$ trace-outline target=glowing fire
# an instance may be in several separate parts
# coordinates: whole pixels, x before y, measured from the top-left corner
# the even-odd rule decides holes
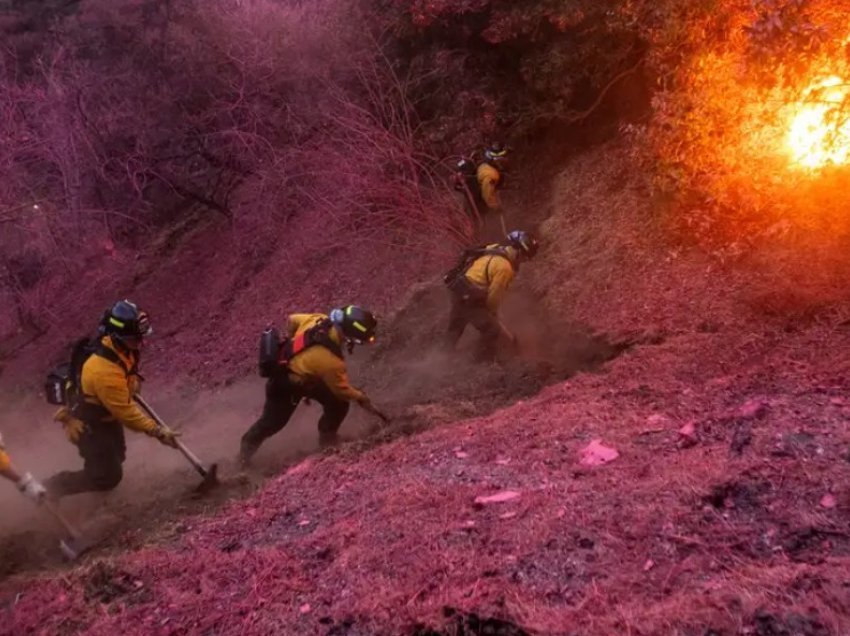
[[[807,89],[793,116],[787,139],[787,143],[794,162],[806,168],[815,169],[830,164],[838,165],[850,162],[850,113],[843,112],[850,94],[850,85],[838,76],[829,76],[814,83]]]

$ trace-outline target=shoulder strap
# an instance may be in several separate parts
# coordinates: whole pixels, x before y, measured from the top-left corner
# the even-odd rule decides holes
[[[136,366],[135,363],[132,367],[128,368],[126,364],[117,353],[100,343],[94,353],[96,355],[118,365],[128,377],[136,373]]]
[[[343,360],[344,355],[341,347],[331,338],[330,333],[333,323],[328,319],[324,319],[307,331],[310,335],[308,338],[312,344],[320,345],[328,349],[332,354]]]
[[[333,341],[330,335],[330,329],[333,323],[328,319],[323,319],[313,326],[293,338],[287,340],[281,352],[281,363],[285,365],[297,355],[308,348],[316,345],[324,347],[337,357],[343,359],[344,357],[342,349],[338,344]]]

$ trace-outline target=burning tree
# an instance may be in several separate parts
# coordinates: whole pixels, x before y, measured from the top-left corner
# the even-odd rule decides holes
[[[654,38],[653,61],[659,72],[660,89],[655,97],[656,121],[647,134],[659,166],[656,185],[671,198],[674,225],[702,242],[742,249],[764,237],[801,230],[811,236],[850,232],[850,219],[841,193],[850,180],[850,67],[847,48],[849,33],[841,3],[830,0],[770,0],[753,4],[728,1],[708,12],[699,5],[682,11],[687,34],[676,42],[662,28],[649,34]]]

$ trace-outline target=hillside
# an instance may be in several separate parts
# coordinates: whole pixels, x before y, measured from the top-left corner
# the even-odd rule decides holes
[[[582,636],[846,636],[850,633],[850,206],[850,49],[842,1],[528,0],[10,0],[0,3],[0,430],[15,466],[42,479],[82,463],[41,395],[44,375],[118,298],[131,298],[149,312],[154,329],[143,346],[144,396],[205,462],[218,464],[221,483],[206,495],[194,492],[199,478],[180,454],[141,434],[128,433],[123,480],[111,491],[67,497],[58,504],[94,548],[73,564],[62,560],[56,521],[7,482],[0,490],[0,636],[76,634],[407,636],[537,635]],[[333,449],[318,448],[318,405],[302,401],[286,428],[265,443],[248,469],[236,462],[240,438],[264,407],[265,383],[257,374],[257,336],[294,312],[325,312],[354,302],[376,312],[377,340],[344,355],[351,378],[389,418],[352,407]],[[451,304],[442,276],[466,247],[503,240],[499,204],[508,227],[532,231],[540,252],[520,265],[498,315],[518,339],[485,362],[470,328],[453,352],[443,346]],[[481,195],[482,218],[465,205],[458,184]]]
[[[551,242],[516,291],[541,300],[540,311],[526,311],[526,337],[538,345],[528,362],[479,372],[459,358],[437,366],[458,373],[449,382],[423,364],[399,367],[414,348],[423,360],[439,324],[411,336],[404,312],[422,316],[422,299],[399,312],[386,331],[387,348],[358,370],[393,413],[428,419],[435,429],[381,442],[387,434],[297,462],[243,501],[228,503],[216,515],[173,519],[132,552],[92,559],[58,577],[49,572],[8,579],[1,589],[10,602],[5,633],[124,633],[523,634],[844,634],[850,627],[845,579],[850,547],[848,476],[847,330],[828,316],[802,322],[759,320],[741,299],[748,288],[718,273],[695,283],[699,257],[654,259],[662,246],[643,231],[647,206],[640,179],[628,178],[628,152],[614,144],[566,164],[551,189],[553,215],[541,227],[565,239]],[[549,387],[502,408],[540,362],[565,360],[563,344],[588,337],[572,327],[554,330],[545,322],[554,312],[585,330],[642,332],[644,339],[612,361],[564,380],[551,376]],[[581,450],[594,438],[619,451],[617,460],[594,468],[580,464]],[[418,388],[390,397],[399,377]],[[476,498],[510,492],[504,503],[476,503]],[[187,433],[203,435],[205,425],[194,421]],[[235,439],[240,431],[227,427],[217,433]],[[615,233],[598,219],[617,219]]]

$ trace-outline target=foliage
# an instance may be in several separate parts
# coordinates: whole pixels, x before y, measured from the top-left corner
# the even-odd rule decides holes
[[[729,0],[715,2],[713,8],[694,7],[682,13],[683,28],[658,30],[646,36],[653,41],[653,62],[660,71],[660,89],[654,97],[654,124],[642,132],[641,140],[650,151],[646,166],[655,168],[657,188],[670,203],[670,222],[681,235],[727,255],[743,251],[761,240],[816,234],[850,233],[850,219],[841,194],[850,177],[843,162],[817,162],[794,146],[806,141],[794,138],[794,131],[826,148],[841,142],[842,129],[850,111],[847,91],[838,101],[824,97],[843,93],[822,83],[830,77],[850,78],[844,42],[847,34],[839,3],[828,0],[773,0],[751,4]],[[821,138],[799,119],[800,113],[823,104]]]
[[[381,41],[368,35],[366,16],[337,0],[321,0],[310,4],[231,0],[194,0],[176,3],[153,0],[85,0],[54,14],[50,31],[37,30],[43,15],[30,5],[1,23],[10,35],[8,48],[0,53],[0,206],[0,253],[33,256],[47,263],[43,275],[77,271],[91,255],[143,244],[151,232],[191,214],[217,215],[231,223],[239,246],[261,249],[268,226],[284,228],[287,223],[336,220],[319,235],[333,243],[336,233],[354,239],[409,245],[419,232],[418,250],[435,240],[466,241],[470,225],[436,176],[437,162],[421,150],[421,139],[412,133],[418,123],[407,91],[419,80],[414,72],[397,74],[388,60]],[[2,287],[19,301],[30,293],[17,284]]]
[[[431,126],[432,143],[442,143],[445,148],[484,143],[495,136],[519,138],[552,126],[584,119],[601,91],[624,71],[635,71],[646,50],[635,29],[622,20],[621,2],[584,0],[467,0],[459,2],[443,0],[377,0],[376,5],[387,29],[395,35],[398,62],[413,68],[441,66],[451,70],[417,92],[416,105],[439,125]],[[634,111],[638,104],[625,105],[624,112]]]

